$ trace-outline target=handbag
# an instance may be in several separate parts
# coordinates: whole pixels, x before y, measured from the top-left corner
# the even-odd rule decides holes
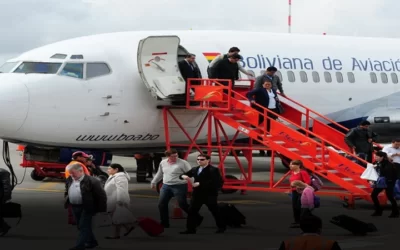
[[[379,177],[376,182],[375,184],[375,188],[383,189],[387,188],[386,178],[384,177]]]
[[[376,170],[373,166],[372,164],[368,164],[366,169],[365,170],[361,175],[360,178],[363,179],[371,181],[377,181],[379,177]]]
[[[112,224],[115,225],[131,224],[136,222],[136,218],[134,216],[132,212],[128,207],[128,205],[117,205],[116,209],[115,210],[112,214],[111,221],[112,219]]]
[[[285,110],[284,109],[280,101],[277,101],[276,106],[278,110],[279,115],[280,114],[283,114]]]

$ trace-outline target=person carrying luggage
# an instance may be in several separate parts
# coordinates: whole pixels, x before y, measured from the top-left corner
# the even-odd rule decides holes
[[[399,217],[399,210],[396,201],[394,197],[394,188],[397,178],[397,171],[395,167],[392,162],[390,162],[386,153],[381,151],[375,152],[376,160],[377,165],[374,165],[379,176],[377,181],[373,185],[374,188],[371,194],[371,197],[373,201],[375,209],[374,213],[370,216],[381,216],[383,212],[378,199],[378,195],[384,190],[387,197],[390,202],[392,207],[392,211],[388,218],[395,218]]]
[[[189,171],[180,176],[180,178],[188,181],[192,178],[194,178],[192,199],[190,204],[187,221],[187,230],[180,233],[183,234],[196,234],[196,229],[199,225],[198,217],[198,213],[203,205],[206,205],[214,218],[218,229],[215,233],[224,233],[226,229],[226,225],[223,217],[220,212],[218,204],[218,193],[223,185],[223,180],[219,169],[210,164],[210,155],[199,154],[197,157],[198,166],[193,168]]]
[[[307,171],[303,169],[303,165],[302,161],[298,160],[294,160],[289,164],[291,172],[290,174],[289,181],[291,183],[297,180],[301,181],[309,185],[311,184],[311,178]],[[291,224],[291,228],[297,228],[301,225],[299,225],[301,214],[301,196],[297,191],[295,187],[291,187],[292,206],[294,218],[295,221]]]

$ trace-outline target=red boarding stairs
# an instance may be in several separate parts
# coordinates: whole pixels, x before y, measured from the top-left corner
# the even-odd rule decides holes
[[[307,169],[346,190],[352,195],[352,199],[359,198],[371,201],[370,196],[372,189],[367,181],[360,178],[364,168],[345,157],[344,153],[366,164],[368,163],[348,151],[348,147],[344,141],[345,134],[325,123],[331,123],[347,132],[348,129],[320,114],[286,97],[279,97],[285,112],[281,115],[275,114],[279,120],[274,120],[267,117],[268,110],[256,104],[264,112],[262,114],[251,107],[245,95],[249,88],[237,91],[231,89],[232,84],[230,80],[214,79],[188,79],[188,91],[191,87],[195,92],[194,97],[187,101],[186,108],[193,109],[208,110],[216,118],[250,137],[282,155],[290,159],[301,159]],[[258,127],[258,118],[260,114],[264,116],[264,123]],[[266,124],[267,118],[270,122],[270,131],[267,133]],[[190,106],[191,101],[200,102],[200,106]],[[203,83],[200,85],[191,85],[193,80]],[[304,113],[293,106],[305,109]],[[223,82],[227,82],[224,87]],[[384,204],[386,201],[381,200]]]

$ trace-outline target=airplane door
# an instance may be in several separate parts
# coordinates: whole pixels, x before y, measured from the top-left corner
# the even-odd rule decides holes
[[[151,93],[153,97],[161,99],[168,99],[176,95],[186,94],[185,93],[186,84],[180,73],[178,65],[178,47],[180,43],[180,38],[176,36],[149,36],[139,42],[137,56],[139,73],[144,83]]]

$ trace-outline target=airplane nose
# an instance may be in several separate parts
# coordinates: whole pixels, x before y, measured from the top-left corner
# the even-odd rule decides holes
[[[24,123],[28,113],[29,105],[29,94],[27,86],[23,82],[19,80],[17,74],[0,74],[0,137],[8,138],[17,132],[21,128]]]

